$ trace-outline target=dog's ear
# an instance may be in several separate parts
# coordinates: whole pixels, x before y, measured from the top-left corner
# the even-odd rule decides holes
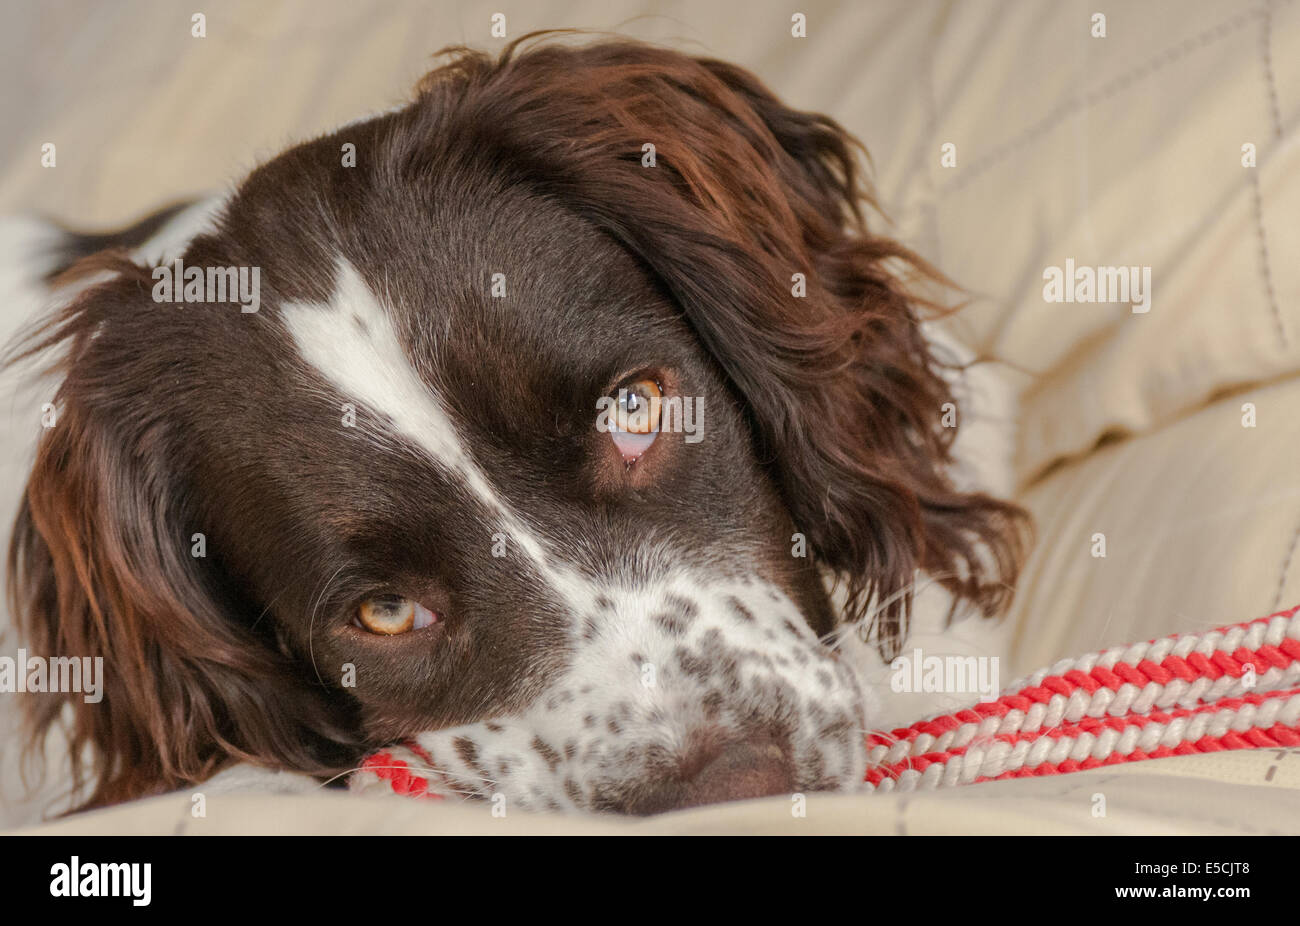
[[[311,771],[337,768],[337,744],[342,738],[319,699],[271,639],[253,629],[257,614],[246,613],[215,559],[191,556],[195,521],[187,512],[188,493],[173,466],[174,445],[166,417],[151,396],[141,359],[150,352],[140,297],[149,290],[149,272],[122,257],[101,254],[90,261],[111,279],[87,289],[19,347],[15,361],[62,348],[63,354],[53,371],[62,377],[19,510],[9,552],[8,577],[13,615],[28,652],[43,659],[102,660],[100,701],[84,692],[26,694],[31,750],[37,754],[52,729],[66,721],[75,793],[85,806],[98,806],[201,781],[233,759]]]
[[[848,580],[850,620],[872,614],[877,641],[888,652],[905,634],[912,585],[920,568],[989,615],[1006,607],[1021,557],[1027,520],[1019,508],[983,495],[956,491],[948,474],[955,429],[944,426],[945,404],[954,400],[920,325],[922,311],[934,307],[912,294],[915,282],[940,276],[894,241],[869,232],[865,217],[876,210],[861,169],[866,151],[831,118],[789,109],[740,67],[638,44],[614,42],[582,47],[542,45],[517,56],[513,46],[494,70],[466,55],[422,84],[427,95],[454,92],[472,100],[475,83],[485,91],[483,113],[510,117],[491,119],[492,143],[502,145],[500,125],[521,126],[510,159],[533,184],[575,207],[641,258],[668,290],[727,376],[751,417],[758,450],[819,561]]]
[[[769,315],[752,326],[799,366],[770,366],[763,374],[774,386],[777,401],[762,402],[764,386],[746,393],[776,454],[785,494],[798,524],[805,525],[823,562],[848,577],[850,620],[873,612],[877,641],[890,656],[905,637],[916,569],[920,568],[989,617],[1004,611],[1010,601],[1031,530],[1028,514],[1016,505],[979,493],[957,491],[951,479],[956,422],[944,412],[957,404],[950,383],[921,326],[924,315],[939,316],[947,310],[918,293],[956,289],[941,273],[892,239],[871,233],[866,219],[881,212],[866,178],[867,152],[859,141],[831,118],[787,108],[749,72],[723,61],[699,62],[757,116],[778,147],[774,149],[755,126],[743,134],[775,174],[776,186],[759,184],[772,197],[784,224],[750,239],[769,254],[775,271],[784,255],[802,255],[801,264],[786,256],[786,270],[806,274],[805,304],[789,299],[763,303]],[[762,174],[733,177],[733,192],[743,200]],[[719,334],[715,355],[726,357],[728,335]],[[794,332],[782,331],[781,317],[806,326]],[[771,284],[787,286],[781,296],[794,296],[793,281],[777,279]],[[727,114],[739,127],[747,120]]]

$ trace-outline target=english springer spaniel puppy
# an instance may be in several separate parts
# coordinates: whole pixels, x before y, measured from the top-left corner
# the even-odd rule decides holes
[[[103,702],[55,694],[28,697],[35,744],[64,719],[86,807],[194,785],[239,762],[329,779],[353,768],[368,751],[419,733],[452,793],[505,796],[515,807],[648,813],[716,801],[810,790],[852,790],[863,780],[872,695],[838,641],[858,633],[889,655],[902,642],[919,569],[944,586],[957,604],[991,616],[1006,607],[1025,543],[1021,510],[954,484],[953,386],[925,333],[920,285],[939,276],[902,246],[867,229],[874,202],[861,173],[861,145],[833,119],[788,108],[745,69],[627,40],[565,44],[529,36],[495,59],[459,47],[419,84],[409,104],[289,149],[252,172],[228,198],[197,210],[167,213],[115,237],[61,236],[53,315],[14,349],[11,359],[50,357],[60,383],[17,518],[8,562],[15,619],[32,653],[104,658]]]

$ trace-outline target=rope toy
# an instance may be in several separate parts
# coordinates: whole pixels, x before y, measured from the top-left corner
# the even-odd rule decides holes
[[[865,788],[875,792],[925,790],[991,780],[1067,773],[1146,759],[1249,748],[1300,745],[1300,612],[1298,608],[1201,634],[1180,634],[1058,662],[1010,685],[997,700],[952,713],[938,715],[894,731],[872,733],[867,738],[869,765]]]
[[[868,766],[863,789],[872,792],[927,790],[1001,779],[1061,774],[1141,760],[1248,748],[1300,746],[1300,608],[1198,634],[1178,634],[1058,662],[1010,685],[998,699],[951,713],[937,714],[904,728],[867,734]],[[351,779],[352,790],[378,790],[436,800],[455,790],[429,778],[436,775],[430,756],[412,739],[369,756]]]

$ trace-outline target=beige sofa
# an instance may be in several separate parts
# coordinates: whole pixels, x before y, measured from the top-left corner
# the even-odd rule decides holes
[[[1010,679],[1063,656],[1259,616],[1300,601],[1300,87],[1300,1],[1115,4],[1100,38],[1091,6],[1076,2],[799,3],[809,36],[790,36],[791,3],[507,2],[264,5],[251,0],[212,7],[204,40],[189,36],[189,15],[166,3],[28,5],[9,9],[0,49],[7,84],[25,87],[23,107],[8,114],[0,177],[0,214],[32,208],[86,225],[120,222],[170,199],[209,190],[287,142],[401,100],[437,46],[462,41],[491,50],[490,14],[503,10],[510,35],[554,25],[616,30],[735,60],[752,68],[793,104],[829,111],[872,148],[881,195],[901,236],[975,294],[950,331],[1000,366],[1022,392],[1015,466],[1019,496],[1038,519],[1038,543],[1008,621],[995,636]],[[522,815],[493,819],[484,807],[329,794],[211,794],[205,818],[193,817],[188,793],[53,822],[28,832],[413,832],[1300,833],[1300,750],[1262,750],[1148,762],[1049,779],[998,782],[929,794],[811,797],[806,817],[793,817],[788,799],[705,808],[642,821]],[[1147,305],[1045,302],[1044,268],[1073,265],[1151,267]],[[4,486],[18,487],[29,452],[25,404],[11,403]],[[17,796],[12,741],[0,724],[6,771],[0,825],[31,823],[37,804]],[[58,142],[58,169],[39,167],[40,144]],[[0,705],[0,720],[12,724],[13,698]],[[1106,557],[1094,556],[1097,534],[1105,535]]]

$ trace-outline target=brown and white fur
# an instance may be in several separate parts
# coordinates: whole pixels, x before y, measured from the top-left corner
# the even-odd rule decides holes
[[[15,349],[16,359],[55,357],[57,424],[43,431],[17,517],[8,567],[14,621],[32,653],[103,656],[107,673],[102,704],[54,695],[28,697],[34,743],[64,721],[87,806],[193,785],[240,764],[327,778],[352,768],[368,750],[419,733],[458,793],[506,795],[517,807],[646,813],[746,796],[856,788],[866,768],[862,732],[883,717],[877,661],[865,666],[863,637],[889,655],[904,640],[914,582],[923,569],[960,610],[993,615],[1005,608],[1024,546],[1020,509],[959,483],[945,411],[963,374],[936,355],[918,286],[938,276],[900,245],[869,230],[859,143],[830,118],[789,109],[743,69],[629,41],[567,45],[527,38],[495,60],[462,49],[422,81],[411,104],[290,149],[252,172],[229,197],[171,214],[113,239],[54,234],[34,265],[50,271],[56,311]],[[703,407],[702,439],[665,431],[631,460],[597,425],[597,401],[637,378]],[[259,267],[261,306],[154,302],[152,268],[180,256],[189,267]],[[438,619],[391,637],[356,625],[357,607],[377,594],[417,601]]]

